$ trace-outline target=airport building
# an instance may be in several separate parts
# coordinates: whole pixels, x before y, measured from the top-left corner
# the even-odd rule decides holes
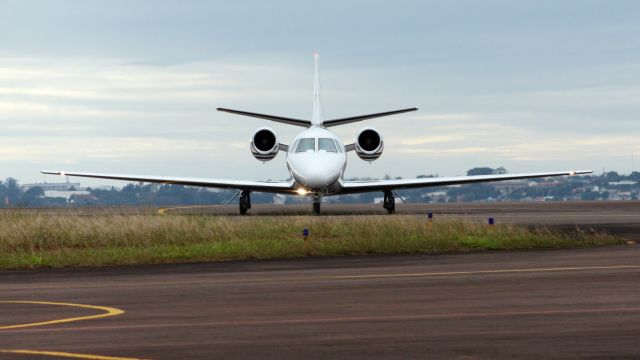
[[[24,184],[19,187],[24,191],[27,191],[32,188],[36,187],[40,187],[44,191],[65,191],[82,190],[81,183],[72,183],[68,182],[62,183],[48,183],[44,182],[46,183],[42,183]]]

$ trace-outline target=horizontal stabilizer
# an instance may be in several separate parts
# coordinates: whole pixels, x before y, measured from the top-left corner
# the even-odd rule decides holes
[[[263,114],[243,111],[223,108],[217,108],[218,111],[226,112],[234,114],[265,119],[286,124],[305,127],[311,127],[311,121],[307,120],[298,119],[290,118],[279,116]]]
[[[335,119],[331,120],[326,120],[322,123],[324,127],[329,127],[341,125],[360,121],[368,119],[387,116],[408,112],[415,111],[419,109],[414,107],[415,108],[410,108],[372,114],[355,116],[351,117]]]

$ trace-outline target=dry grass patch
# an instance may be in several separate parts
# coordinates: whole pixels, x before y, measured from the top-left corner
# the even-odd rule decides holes
[[[563,233],[545,228],[534,229],[506,224],[492,226],[468,221],[442,220],[427,222],[424,218],[408,216],[280,217],[241,217],[167,215],[92,215],[88,216],[23,214],[0,214],[0,268],[87,266],[205,261],[256,258],[279,258],[313,256],[465,251],[495,249],[522,249],[596,246],[621,243],[620,239],[603,233],[578,231],[572,234]],[[307,242],[303,241],[302,229],[307,227],[311,233]]]

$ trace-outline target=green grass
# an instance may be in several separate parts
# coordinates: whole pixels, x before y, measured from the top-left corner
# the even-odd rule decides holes
[[[422,253],[506,249],[554,248],[596,246],[622,243],[620,239],[602,233],[588,232],[563,233],[545,228],[532,229],[516,225],[502,224],[492,226],[468,221],[439,220],[429,223],[423,218],[407,216],[283,217],[236,217],[169,215],[105,215],[71,216],[11,213],[0,215],[0,269],[79,266],[93,266],[210,261],[237,259],[251,259],[398,253]],[[301,230],[306,227],[310,232],[310,238],[305,243]]]

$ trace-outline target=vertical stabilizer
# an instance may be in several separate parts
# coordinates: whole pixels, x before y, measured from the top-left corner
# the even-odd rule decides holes
[[[320,126],[322,123],[321,98],[320,100],[320,86],[318,65],[319,53],[314,53],[315,70],[314,71],[314,98],[313,107],[312,126]]]

